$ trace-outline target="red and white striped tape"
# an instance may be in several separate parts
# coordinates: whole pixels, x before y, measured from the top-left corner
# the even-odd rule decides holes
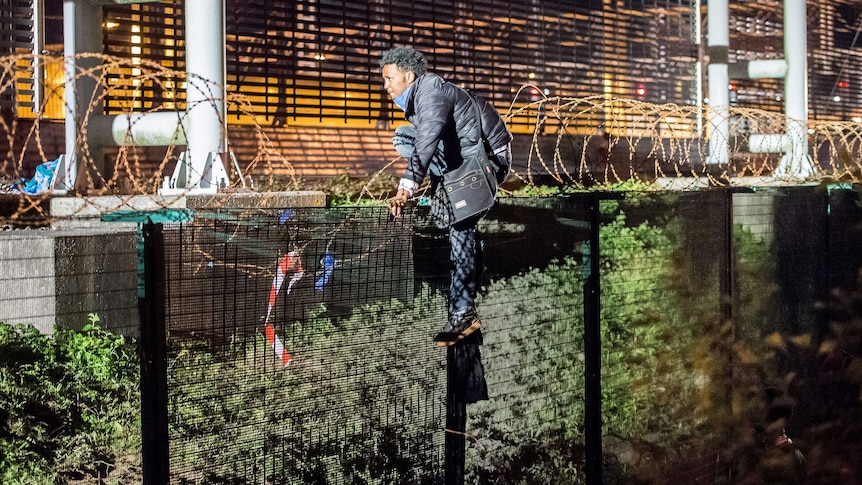
[[[299,255],[294,251],[292,251],[281,258],[277,266],[276,274],[272,282],[267,312],[265,320],[265,335],[267,340],[274,351],[277,358],[283,366],[289,365],[292,358],[285,348],[282,342],[276,334],[273,326],[270,322],[270,317],[278,296],[280,290],[288,274],[292,273],[285,294],[288,295],[295,284],[303,275],[303,270],[300,262]]]

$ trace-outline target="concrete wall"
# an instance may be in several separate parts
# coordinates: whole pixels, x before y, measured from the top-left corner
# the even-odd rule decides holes
[[[54,239],[47,237],[41,237],[34,231],[2,231],[0,235],[0,322],[11,323],[31,323],[44,332],[49,332],[55,321],[55,302],[56,298],[54,254]]]
[[[752,193],[738,193],[733,195],[733,222],[742,226],[743,229],[750,231],[757,240],[768,244],[772,244],[774,233],[774,203],[775,193],[767,191]]]
[[[32,324],[45,333],[51,333],[55,324],[78,329],[89,322],[90,313],[99,315],[101,327],[126,335],[137,336],[139,323],[138,309],[139,225],[142,216],[163,209],[176,209],[323,207],[326,202],[326,194],[316,191],[298,192],[246,193],[186,196],[182,197],[139,196],[131,197],[53,197],[47,201],[51,216],[51,227],[38,230],[26,229],[0,231],[0,322]],[[120,222],[101,222],[111,215]]]
[[[57,322],[63,326],[75,327],[87,322],[89,313],[98,313],[103,327],[128,335],[137,335],[139,325],[137,291],[137,246],[134,232],[126,230],[110,231],[101,232],[89,231],[59,236],[54,239],[55,286],[56,290],[55,305]]]
[[[0,322],[35,325],[41,332],[50,333],[55,324],[79,329],[88,322],[90,312],[98,315],[102,326],[122,334],[135,335],[138,330],[136,233],[126,225],[72,230],[13,230],[0,232]]]

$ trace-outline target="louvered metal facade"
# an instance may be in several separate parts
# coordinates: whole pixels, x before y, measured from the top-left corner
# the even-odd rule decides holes
[[[249,112],[234,106],[227,121],[235,123],[288,124],[300,126],[379,126],[380,122],[398,119],[381,87],[378,59],[382,51],[394,45],[411,45],[425,53],[433,70],[490,98],[501,111],[539,98],[524,87],[531,84],[553,96],[577,97],[608,96],[639,99],[655,103],[695,104],[699,98],[697,66],[707,61],[695,40],[705,28],[706,5],[699,16],[692,0],[476,1],[416,0],[408,4],[391,0],[226,0],[228,91],[246,96]],[[862,23],[862,4],[854,0],[817,0],[807,2],[811,118],[847,120],[862,116],[862,48],[858,37]],[[152,61],[171,69],[184,70],[182,0],[167,0],[160,3],[105,6],[105,54]],[[783,1],[766,0],[730,3],[730,62],[783,57]],[[183,94],[180,84],[169,81],[161,83],[146,82],[133,91],[112,93],[106,105],[109,114],[129,109],[182,108]],[[32,1],[2,0],[0,45],[6,54],[32,45]],[[776,112],[783,109],[781,79],[734,80],[733,104]],[[511,120],[516,130],[534,123],[535,119],[527,116]],[[18,83],[18,104],[28,101],[25,81]],[[15,94],[3,92],[7,105]]]
[[[551,95],[571,97],[598,95],[630,97],[638,84],[647,83],[646,101],[695,104],[695,67],[698,49],[693,41],[693,8],[687,1],[661,2],[621,2],[493,1],[457,2],[418,0],[408,6],[389,0],[361,2],[330,0],[281,1],[273,0],[227,1],[227,70],[229,90],[247,96],[256,119],[265,124],[372,125],[401,117],[392,111],[382,86],[378,61],[381,53],[392,46],[411,45],[426,54],[432,70],[493,100],[500,109],[538,99],[538,94],[519,88],[531,84]],[[106,8],[106,18],[117,20],[118,28],[106,32],[105,52],[125,57],[141,51],[150,59],[164,58],[163,65],[182,68],[182,2]],[[233,110],[229,122],[249,121],[249,115]],[[535,121],[531,117],[512,120],[527,126]],[[144,93],[144,97],[158,100],[162,93]],[[116,109],[127,104],[117,97]]]
[[[34,48],[35,37],[34,8],[34,0],[0,0],[0,56],[32,52]],[[32,77],[15,72],[15,82],[7,81],[0,85],[0,110],[5,116],[9,116],[20,106],[32,109],[34,101],[34,81]],[[29,66],[29,62],[23,62],[25,70]]]

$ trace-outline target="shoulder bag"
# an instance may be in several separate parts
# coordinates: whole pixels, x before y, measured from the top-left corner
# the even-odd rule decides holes
[[[495,201],[497,189],[497,182],[496,167],[489,158],[486,151],[481,126],[481,114],[476,102],[471,95],[467,93],[473,105],[479,129],[478,145],[474,154],[464,159],[460,166],[443,174],[441,196],[447,200],[440,201],[449,206],[438,215],[445,219],[441,222],[451,225],[481,214],[491,208]]]

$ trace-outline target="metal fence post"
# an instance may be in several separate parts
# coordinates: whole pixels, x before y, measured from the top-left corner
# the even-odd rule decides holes
[[[143,483],[147,485],[161,485],[169,483],[168,420],[167,407],[168,403],[167,382],[165,313],[165,273],[164,240],[161,224],[147,223],[143,225],[144,251],[144,295],[140,302],[141,392],[142,460]]]
[[[735,294],[734,287],[736,279],[735,268],[734,213],[733,198],[735,191],[731,190],[724,191],[724,247],[722,252],[718,255],[719,259],[720,277],[719,281],[720,301],[720,313],[725,320],[734,324],[734,314],[736,306],[734,300]]]
[[[465,452],[466,442],[465,438],[466,424],[466,403],[456,399],[454,389],[456,385],[454,381],[457,377],[455,353],[455,346],[448,346],[447,351],[447,385],[445,437],[444,448],[444,485],[460,485],[464,484],[465,464]]]
[[[600,229],[599,208],[601,196],[594,193],[589,196],[590,239],[584,249],[584,269],[585,273],[583,297],[584,313],[585,418],[584,427],[585,453],[585,471],[586,483],[600,485],[602,481],[602,411],[601,388],[600,285],[599,261],[600,257],[599,235]]]

